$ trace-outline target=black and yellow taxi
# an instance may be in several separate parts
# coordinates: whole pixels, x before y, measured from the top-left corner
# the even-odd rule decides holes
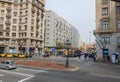
[[[8,58],[12,58],[13,56],[13,54],[11,53],[7,53],[6,56]]]
[[[5,53],[1,53],[0,56],[1,57],[6,57],[6,54]]]

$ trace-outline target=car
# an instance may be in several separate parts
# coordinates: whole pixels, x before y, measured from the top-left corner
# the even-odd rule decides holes
[[[13,57],[15,57],[15,58],[19,56],[19,53],[15,53],[14,52]]]
[[[17,67],[16,62],[12,60],[2,60],[4,61],[0,62],[0,68],[8,70],[11,69],[16,69]]]
[[[7,54],[6,55],[7,58],[12,58],[13,56],[13,54],[9,53]]]
[[[0,57],[5,57],[6,55],[7,54],[4,53],[0,54]]]
[[[45,57],[49,57],[51,55],[49,54],[45,54],[41,56]]]
[[[25,58],[25,54],[19,54],[19,58]]]

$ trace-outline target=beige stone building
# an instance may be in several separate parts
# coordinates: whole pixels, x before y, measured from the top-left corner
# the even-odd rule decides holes
[[[0,53],[7,53],[24,52],[22,53],[28,52],[41,53],[43,52],[44,44],[44,14],[45,0],[0,0]]]
[[[119,52],[120,55],[120,3],[112,1],[113,0],[96,0],[96,30],[94,30],[94,35],[95,33],[97,45],[96,46],[97,54],[98,58],[103,58],[103,54],[102,50],[103,48],[108,49],[108,54],[111,58],[112,53],[117,52]]]

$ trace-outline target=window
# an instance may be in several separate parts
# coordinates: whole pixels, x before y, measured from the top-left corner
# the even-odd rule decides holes
[[[1,3],[1,7],[5,7],[5,3]]]
[[[120,45],[120,38],[119,36],[117,41]]]
[[[27,23],[27,18],[25,18],[25,23]]]
[[[34,31],[33,26],[31,26],[31,31]]]
[[[120,6],[116,6],[116,12],[119,13],[120,13]]]
[[[117,23],[117,28],[120,29],[120,20],[118,20]]]
[[[101,43],[108,44],[110,43],[110,37],[101,37]]]
[[[31,33],[31,37],[33,37],[33,33]]]
[[[27,30],[27,25],[25,25],[25,30]]]
[[[15,31],[16,31],[16,26],[13,26],[12,30]]]
[[[1,10],[1,15],[4,15],[4,10]]]
[[[17,24],[17,19],[13,19],[13,24]]]
[[[102,3],[108,3],[108,0],[102,0]]]
[[[3,32],[0,32],[0,36],[3,36]]]
[[[104,29],[108,29],[109,26],[108,21],[102,21],[102,28]]]
[[[16,33],[12,33],[12,36],[15,37],[16,37]]]
[[[15,17],[17,17],[17,12],[14,12],[13,15]]]
[[[103,15],[108,14],[108,8],[106,7],[107,8],[102,8],[102,13]]]

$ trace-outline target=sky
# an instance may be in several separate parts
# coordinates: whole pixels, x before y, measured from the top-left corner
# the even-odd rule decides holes
[[[46,0],[46,9],[51,10],[52,10],[58,14],[58,15],[62,17],[71,24],[79,31],[80,37],[82,40],[83,41],[87,43],[91,43],[95,42],[95,38],[93,34],[93,30],[95,30],[95,0]]]

